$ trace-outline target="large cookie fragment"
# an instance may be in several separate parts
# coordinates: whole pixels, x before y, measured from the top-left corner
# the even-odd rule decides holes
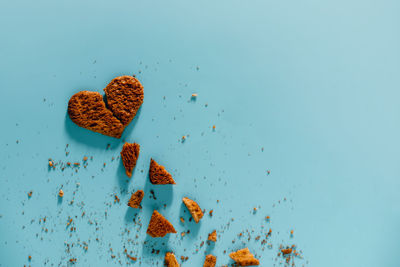
[[[130,199],[128,203],[128,206],[134,208],[141,208],[141,202],[144,196],[144,191],[142,190],[137,190],[136,192],[132,194]]]
[[[186,206],[190,212],[192,216],[196,223],[198,223],[203,216],[204,215],[201,209],[198,204],[194,201],[188,198],[183,198],[182,200],[183,202]]]
[[[143,87],[139,81],[135,77],[129,76],[121,76],[113,79],[107,86],[104,90],[107,98],[107,105],[114,115],[117,118],[121,121],[124,126],[126,126],[132,121],[143,102],[144,96]]]
[[[180,266],[175,256],[172,252],[167,252],[165,256],[165,265],[168,267],[178,267]]]
[[[248,248],[245,248],[231,253],[230,254],[229,256],[240,266],[252,266],[259,265],[259,260],[255,258],[253,254],[250,252]]]
[[[208,241],[216,242],[217,240],[217,234],[215,229],[213,232],[208,235]]]
[[[148,234],[152,237],[164,237],[166,234],[171,233],[176,233],[176,231],[171,223],[158,212],[158,211],[154,210],[150,221],[148,226],[147,233]]]
[[[115,117],[111,111],[107,109],[100,93],[96,92],[85,91],[81,91],[73,95],[70,99],[68,105],[68,113],[71,120],[79,126],[111,137],[120,138],[124,129],[124,125]]]
[[[140,145],[136,143],[125,143],[123,146],[122,150],[120,153],[122,161],[126,171],[127,176],[131,177],[132,175],[133,169],[135,168],[136,164],[140,151]]]
[[[164,167],[165,166],[159,165],[155,160],[151,159],[149,172],[150,182],[153,184],[163,185],[168,184],[175,184],[175,182],[171,175]]]
[[[216,257],[210,254],[206,256],[205,261],[203,267],[215,267],[217,259]]]

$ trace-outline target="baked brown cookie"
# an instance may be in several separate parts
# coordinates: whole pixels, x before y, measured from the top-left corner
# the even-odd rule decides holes
[[[206,255],[205,261],[203,267],[215,267],[217,258],[213,255],[209,254],[210,255]]]
[[[104,90],[107,98],[107,107],[111,110],[115,117],[119,119],[124,126],[126,126],[132,121],[143,102],[144,96],[143,87],[139,81],[135,77],[131,76],[121,76],[115,78],[108,84]]]
[[[167,252],[165,255],[165,265],[168,267],[178,267],[180,266],[175,256],[172,252]]]
[[[68,105],[68,113],[72,121],[79,126],[111,137],[120,138],[125,127],[132,121],[143,102],[144,95],[143,92],[143,87],[135,77],[129,76],[121,76],[113,79],[104,90],[107,98],[107,106],[100,94],[96,92],[82,91],[72,96]]]
[[[140,145],[136,143],[125,143],[120,153],[122,161],[126,171],[127,176],[131,177],[132,176],[132,172],[136,165],[137,160],[140,152]]]
[[[142,190],[137,190],[136,192],[132,194],[130,199],[127,205],[130,207],[135,208],[141,208],[141,202],[144,196],[144,191]]]
[[[171,233],[176,233],[176,231],[171,223],[157,211],[155,210],[154,210],[150,221],[148,226],[147,233],[148,234],[152,237],[164,237],[166,234]]]
[[[252,266],[259,265],[259,260],[255,258],[253,254],[250,252],[248,248],[245,248],[231,253],[230,254],[229,256],[240,266]]]
[[[79,126],[111,137],[120,138],[122,133],[124,129],[124,125],[117,119],[109,109],[107,109],[100,93],[96,92],[85,91],[81,91],[73,95],[70,99],[68,105],[68,113],[71,120]]]
[[[165,166],[159,165],[155,160],[151,159],[149,172],[150,182],[153,184],[163,185],[168,184],[176,184],[170,173],[163,167]]]
[[[182,200],[183,202],[186,206],[190,212],[192,216],[196,223],[198,223],[203,216],[204,215],[201,209],[198,204],[194,201],[188,198],[183,198]]]

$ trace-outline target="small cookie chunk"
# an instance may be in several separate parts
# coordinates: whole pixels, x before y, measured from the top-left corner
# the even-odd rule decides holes
[[[172,252],[167,252],[165,255],[165,265],[168,267],[178,267],[180,266],[175,256]]]
[[[147,233],[148,234],[152,237],[164,237],[166,234],[171,233],[176,233],[176,231],[171,223],[158,212],[158,211],[154,210],[150,221],[148,226]]]
[[[209,254],[210,255],[206,255],[205,261],[203,267],[215,267],[217,258],[213,255]]]
[[[144,196],[144,191],[142,190],[137,190],[136,192],[132,194],[130,199],[127,205],[130,207],[135,208],[141,208],[141,206],[140,204]]]
[[[126,171],[127,176],[131,177],[132,176],[132,172],[136,165],[137,160],[140,152],[140,145],[136,143],[125,143],[120,153],[122,161]]]
[[[69,116],[73,122],[79,126],[111,137],[120,138],[124,129],[124,125],[114,116],[112,112],[106,108],[103,98],[101,94],[97,92],[82,91],[73,95],[70,99],[68,105],[68,112]]]
[[[124,126],[126,126],[132,121],[143,102],[144,96],[143,87],[139,81],[135,77],[129,76],[121,76],[113,79],[107,86],[104,90],[107,98],[107,107],[111,110],[115,117],[119,119]]]
[[[204,215],[201,209],[198,204],[194,201],[188,198],[183,198],[182,200],[183,202],[186,206],[190,212],[192,216],[196,223],[198,223],[203,216]]]
[[[215,229],[213,232],[208,235],[208,240],[211,241],[216,242],[217,240],[217,234]]]
[[[255,258],[253,254],[250,252],[248,248],[245,248],[229,254],[229,256],[240,266],[252,266],[259,265],[259,260]]]
[[[165,185],[166,184],[176,184],[170,173],[168,173],[164,167],[165,166],[159,165],[155,160],[151,159],[149,172],[150,182],[153,184]]]

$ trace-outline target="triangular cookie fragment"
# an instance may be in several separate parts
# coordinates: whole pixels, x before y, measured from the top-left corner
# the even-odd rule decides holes
[[[70,99],[68,105],[68,112],[69,116],[73,122],[79,126],[111,137],[120,138],[124,130],[124,126],[113,114],[109,109],[107,109],[101,94],[97,92],[82,91],[73,95]]]
[[[115,117],[119,119],[124,126],[126,126],[132,121],[143,102],[144,95],[143,92],[143,87],[139,81],[135,77],[131,76],[121,76],[113,79],[107,86],[104,90],[107,98],[107,107],[111,110]]]
[[[167,252],[165,256],[165,265],[168,267],[178,267],[180,266],[175,256],[172,252]]]
[[[120,153],[122,161],[126,171],[127,176],[131,177],[132,176],[132,172],[136,165],[137,160],[140,152],[140,145],[136,143],[125,143]]]
[[[198,223],[203,216],[204,215],[201,209],[198,204],[194,201],[188,198],[183,198],[182,200],[183,202],[186,206],[190,212],[192,216],[196,223]]]
[[[134,208],[141,208],[141,206],[140,204],[144,196],[144,191],[142,190],[137,190],[136,192],[132,194],[130,199],[128,203],[128,206]]]
[[[147,233],[148,234],[152,237],[164,237],[166,234],[171,233],[176,233],[176,231],[171,223],[161,215],[158,211],[154,210],[150,221],[148,226]]]
[[[153,184],[165,185],[166,184],[176,184],[170,173],[168,173],[164,167],[152,159],[151,159],[149,172],[150,182]]]
[[[214,256],[210,254],[206,256],[205,261],[203,267],[215,267],[217,258]]]
[[[245,248],[231,253],[230,254],[229,256],[240,266],[252,266],[259,265],[259,260],[255,258],[253,254],[250,252],[248,248]]]

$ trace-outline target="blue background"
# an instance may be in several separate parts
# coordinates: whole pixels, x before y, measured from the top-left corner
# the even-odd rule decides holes
[[[130,0],[108,1],[7,1],[0,1],[0,67],[1,113],[0,154],[0,266],[66,266],[69,258],[77,258],[77,266],[118,266],[130,263],[137,266],[162,266],[164,251],[173,250],[177,256],[189,256],[186,266],[202,266],[205,253],[211,252],[218,257],[218,266],[231,263],[228,252],[247,246],[261,261],[262,266],[279,266],[282,258],[277,257],[279,245],[297,245],[303,252],[304,259],[296,259],[296,266],[334,267],[341,266],[400,266],[400,193],[399,158],[400,138],[400,2],[396,0],[295,0],[145,1]],[[135,73],[145,87],[145,100],[138,115],[119,140],[93,133],[74,125],[66,114],[68,98],[80,90],[101,91],[113,77]],[[153,208],[157,208],[174,224],[179,234],[154,241],[145,234]],[[141,144],[141,153],[133,178],[127,180],[118,156],[124,140]],[[151,186],[148,181],[148,165],[151,156],[173,173],[177,186]],[[187,221],[189,216],[180,200],[185,196],[195,199],[206,211],[215,210],[212,218],[206,215],[199,225]],[[82,162],[84,156],[93,156],[86,168],[48,170],[48,160]],[[131,192],[138,189],[145,189],[143,209],[138,212],[129,210],[126,204]],[[273,230],[269,249],[253,239],[269,229]],[[219,234],[215,246],[199,245],[214,228]],[[124,246],[139,258],[135,264],[123,255]],[[72,233],[66,226],[69,216],[73,218],[76,231]],[[251,241],[236,236],[245,230],[251,232]],[[66,194],[61,202],[56,195],[61,187]],[[150,199],[149,190],[154,190],[158,200]],[[64,243],[76,243],[68,253]],[[87,253],[81,248],[83,242],[90,244]],[[189,101],[192,93],[198,93],[197,101]],[[134,215],[142,223],[142,227],[132,222]],[[118,195],[122,202],[114,204],[114,194]],[[192,231],[182,239],[179,232]],[[178,216],[183,216],[187,222],[181,224]],[[153,248],[161,250],[158,255],[151,252]],[[183,135],[189,136],[184,143],[180,140]],[[268,215],[272,218],[269,223],[263,218]],[[27,194],[31,189],[33,194],[29,200]]]

